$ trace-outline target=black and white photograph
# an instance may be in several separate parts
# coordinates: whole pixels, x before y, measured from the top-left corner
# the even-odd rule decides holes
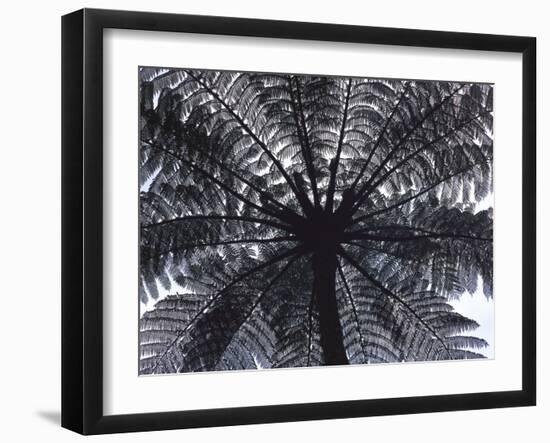
[[[375,2],[210,0],[206,2],[30,0],[3,4],[2,49],[2,289],[1,442],[110,443],[248,443],[339,443],[344,440],[409,443],[541,442],[550,432],[550,345],[550,298],[550,157],[543,143],[550,114],[550,87],[543,87],[550,75],[550,28],[544,2],[410,1]]]
[[[490,359],[494,357],[493,230],[493,154],[494,84],[468,81],[335,76],[316,74],[245,72],[173,67],[139,66],[139,215],[139,332],[139,375],[149,375],[213,371]]]

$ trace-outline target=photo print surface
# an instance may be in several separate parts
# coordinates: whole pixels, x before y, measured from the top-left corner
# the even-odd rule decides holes
[[[486,331],[493,329],[493,185],[493,85],[467,82],[372,78],[139,67],[139,143],[140,302],[139,339],[139,375],[233,370],[491,358],[493,343],[488,342]]]

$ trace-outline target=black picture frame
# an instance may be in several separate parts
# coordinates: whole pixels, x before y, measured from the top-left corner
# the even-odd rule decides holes
[[[536,215],[536,38],[524,37],[401,29],[173,14],[83,9],[64,16],[62,20],[62,414],[62,426],[83,434],[94,434],[293,421],[524,406],[535,405],[536,399]],[[522,155],[523,159],[522,240],[522,388],[516,391],[492,392],[298,404],[283,404],[236,408],[161,412],[124,415],[103,415],[103,317],[103,234],[103,181],[103,111],[103,30],[108,28],[309,40],[505,52],[522,54]]]

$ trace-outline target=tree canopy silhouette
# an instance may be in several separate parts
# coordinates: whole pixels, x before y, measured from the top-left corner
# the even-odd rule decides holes
[[[449,302],[481,284],[485,295],[492,298],[492,209],[478,210],[479,202],[492,193],[492,86],[487,84],[232,72],[185,69],[140,68],[140,296],[143,302],[157,298],[160,286],[170,291],[176,284],[186,289],[158,301],[140,320],[140,374],[194,371],[476,358],[484,356],[474,351],[487,345],[484,340],[467,334],[479,325],[454,310]]]

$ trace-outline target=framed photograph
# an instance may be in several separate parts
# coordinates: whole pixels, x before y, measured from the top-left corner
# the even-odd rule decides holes
[[[535,75],[535,38],[233,18],[84,9],[62,17],[62,169],[63,175],[62,426],[80,433],[91,434],[535,405],[536,392],[535,280]]]

